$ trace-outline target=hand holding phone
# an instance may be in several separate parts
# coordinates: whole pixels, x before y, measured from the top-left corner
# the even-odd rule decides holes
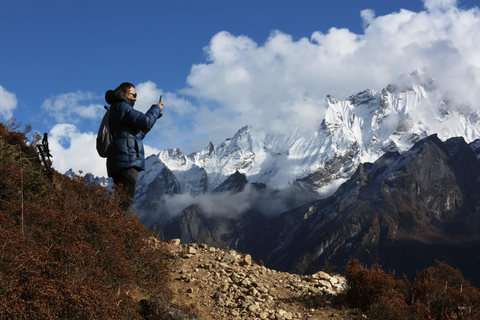
[[[163,95],[160,95],[159,100],[160,101],[156,104],[160,107],[161,111],[163,111],[163,107],[162,98]]]

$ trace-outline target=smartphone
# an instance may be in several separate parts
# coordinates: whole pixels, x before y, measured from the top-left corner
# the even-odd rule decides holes
[[[164,95],[160,95],[159,99],[159,103],[163,102],[162,101],[162,96]]]

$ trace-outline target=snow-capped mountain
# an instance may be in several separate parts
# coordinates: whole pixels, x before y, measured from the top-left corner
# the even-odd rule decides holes
[[[136,207],[142,207],[152,198],[146,196],[148,190],[159,184],[153,183],[161,174],[164,180],[168,177],[169,187],[163,181],[161,191],[155,192],[155,202],[164,194],[188,193],[196,195],[212,191],[237,171],[246,176],[249,182],[266,184],[267,188],[279,190],[292,186],[314,189],[320,194],[325,196],[332,193],[353,174],[360,163],[373,162],[387,151],[405,151],[422,138],[436,133],[442,141],[452,137],[463,137],[468,143],[480,137],[479,112],[470,108],[451,106],[443,99],[434,79],[423,70],[417,70],[408,75],[401,76],[397,82],[389,85],[379,92],[368,90],[354,94],[346,100],[339,100],[327,95],[326,102],[327,108],[324,120],[316,132],[307,132],[301,127],[294,128],[284,135],[268,133],[259,128],[247,126],[242,128],[231,138],[217,145],[210,144],[203,150],[185,156],[179,149],[169,149],[147,159],[146,171],[140,175],[137,186]]]
[[[273,134],[248,126],[240,129],[235,136],[217,145],[211,144],[201,151],[186,156],[178,149],[166,150],[148,158],[146,171],[140,175],[137,187],[136,204],[141,219],[148,227],[160,222],[162,235],[167,238],[181,238],[183,242],[198,242],[216,245],[225,245],[251,254],[254,259],[261,260],[270,268],[303,274],[316,272],[328,264],[342,269],[349,259],[357,258],[366,265],[378,263],[391,270],[414,277],[416,271],[432,265],[435,260],[444,261],[457,267],[476,284],[480,283],[477,270],[480,257],[471,254],[479,245],[480,224],[478,191],[480,184],[480,138],[479,113],[475,108],[453,105],[444,99],[435,82],[425,71],[418,70],[377,92],[367,90],[354,94],[344,101],[327,96],[324,120],[316,131],[307,133],[301,127],[293,128],[285,135]]]
[[[254,207],[236,216],[214,216],[205,211],[201,205],[192,205],[161,225],[162,235],[167,239],[180,238],[183,244],[194,242],[227,246],[252,255],[255,260],[262,260],[268,268],[302,274],[310,274],[324,269],[325,265],[335,266],[339,271],[352,259],[359,259],[363,265],[380,264],[386,269],[414,278],[417,270],[432,266],[435,260],[443,261],[459,269],[467,278],[478,286],[480,278],[477,270],[480,258],[476,253],[480,244],[480,198],[478,194],[480,187],[480,140],[467,144],[463,138],[452,138],[442,142],[435,134],[420,140],[405,152],[387,152],[373,163],[361,163],[351,177],[330,197],[306,202],[277,216],[267,216]],[[244,175],[237,172],[231,176],[218,188],[220,192],[233,191],[234,196],[241,198],[243,192],[251,186]],[[259,189],[265,191],[264,185],[258,185]]]

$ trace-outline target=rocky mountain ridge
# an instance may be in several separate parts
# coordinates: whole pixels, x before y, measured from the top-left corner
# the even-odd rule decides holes
[[[397,82],[389,85],[379,92],[368,90],[354,94],[344,101],[328,96],[325,101],[325,118],[315,132],[306,132],[300,127],[291,128],[287,135],[273,134],[248,126],[243,127],[232,137],[217,145],[211,143],[201,151],[186,156],[178,148],[165,150],[147,159],[146,171],[139,176],[135,206],[139,213],[153,219],[173,207],[163,207],[161,199],[186,194],[192,195],[182,208],[175,207],[176,212],[168,212],[169,216],[177,214],[190,205],[196,204],[195,196],[211,192],[237,171],[245,176],[250,183],[265,185],[269,190],[287,190],[291,192],[308,193],[311,200],[329,196],[355,172],[360,163],[373,162],[386,152],[406,152],[416,141],[435,133],[443,140],[453,137],[462,137],[469,143],[480,137],[479,112],[471,108],[453,106],[445,102],[432,77],[420,69],[399,78]],[[166,217],[157,217],[160,221]]]
[[[480,260],[477,254],[480,243],[480,199],[477,191],[480,186],[480,164],[474,150],[461,138],[454,138],[443,142],[434,135],[419,141],[406,153],[387,153],[372,164],[361,164],[355,174],[331,197],[313,202],[283,214],[270,224],[260,241],[275,238],[260,254],[270,267],[301,273],[312,273],[327,262],[338,266],[345,265],[348,259],[356,258],[366,264],[377,263],[400,274],[404,273],[413,278],[417,270],[433,265],[434,260],[444,261],[460,269],[469,280],[476,284],[480,281],[475,267]]]
[[[435,260],[444,261],[460,270],[475,286],[480,282],[476,268],[480,258],[476,253],[480,244],[480,197],[476,194],[480,187],[480,164],[478,158],[478,142],[467,144],[463,138],[453,138],[443,142],[435,134],[419,141],[406,153],[392,152],[386,153],[375,162],[361,164],[353,176],[330,197],[309,202],[275,217],[266,217],[257,211],[251,210],[234,218],[208,216],[198,207],[190,206],[174,219],[162,226],[166,239],[177,236],[186,242],[199,242],[219,245],[223,244],[250,254],[256,259],[262,259],[267,267],[300,274],[312,274],[330,264],[342,269],[350,259],[356,258],[368,265],[377,263],[400,274],[414,277],[417,270],[433,265]]]

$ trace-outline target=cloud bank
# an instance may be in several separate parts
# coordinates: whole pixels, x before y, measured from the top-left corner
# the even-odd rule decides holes
[[[291,125],[299,124],[312,130],[323,120],[325,106],[324,99],[327,94],[344,100],[350,95],[365,89],[380,90],[403,74],[411,72],[418,68],[426,68],[437,81],[440,90],[446,94],[448,99],[457,104],[468,104],[478,108],[480,77],[480,14],[478,8],[460,10],[455,0],[425,0],[424,4],[425,10],[419,13],[405,10],[377,17],[372,9],[366,9],[360,13],[364,28],[364,34],[356,34],[346,29],[332,28],[325,33],[314,31],[310,38],[293,39],[290,35],[276,31],[271,34],[264,44],[259,44],[246,36],[236,36],[224,31],[215,35],[204,50],[208,62],[193,66],[187,80],[189,86],[182,92],[196,98],[214,101],[218,108],[201,108],[195,122],[195,131],[203,132],[207,135],[227,137],[232,135],[232,128],[239,128],[246,124],[272,131],[284,132]]]
[[[317,200],[318,196],[307,194],[303,191],[293,188],[287,188],[282,190],[276,191],[265,189],[258,189],[248,183],[243,190],[239,192],[226,191],[219,193],[209,193],[197,195],[192,195],[188,193],[172,195],[164,195],[162,199],[153,212],[144,210],[139,210],[139,215],[143,223],[148,226],[163,220],[168,220],[182,213],[182,211],[191,206],[196,206],[208,217],[236,218],[250,210],[254,210],[268,216],[276,216],[280,214],[310,201]]]

